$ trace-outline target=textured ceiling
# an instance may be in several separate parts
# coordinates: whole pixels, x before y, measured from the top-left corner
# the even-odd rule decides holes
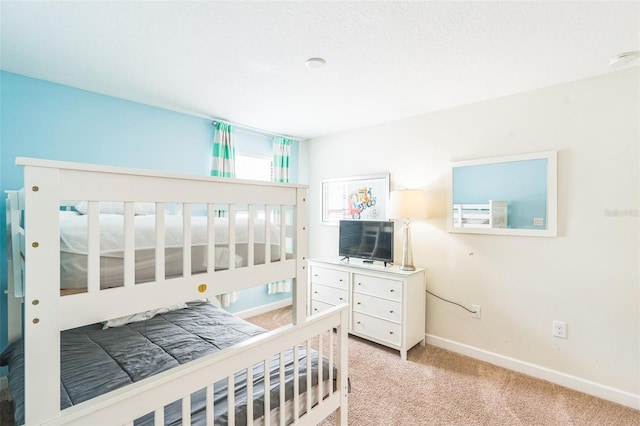
[[[200,116],[216,117],[277,133],[306,138],[335,133],[611,72],[607,63],[614,54],[640,49],[640,2],[582,1],[558,2],[275,2],[271,1],[253,2],[113,2],[1,1],[0,6],[1,25],[0,66],[3,70]],[[305,59],[322,56],[327,62],[324,68],[306,68]]]

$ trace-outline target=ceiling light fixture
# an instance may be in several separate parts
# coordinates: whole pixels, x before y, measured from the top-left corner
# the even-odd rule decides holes
[[[314,57],[316,58],[311,58],[307,59],[306,64],[307,67],[312,68],[319,68],[323,67],[326,63],[326,61],[322,58]]]
[[[632,65],[635,65],[640,57],[640,51],[631,51],[629,52],[621,53],[611,58],[609,62],[609,68],[619,68]]]

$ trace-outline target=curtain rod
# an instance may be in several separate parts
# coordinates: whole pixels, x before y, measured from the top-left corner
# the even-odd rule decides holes
[[[231,125],[235,127],[241,128],[252,132],[266,135],[282,137],[284,138],[298,141],[299,139],[293,137],[275,133],[260,129],[245,125],[228,121],[226,120],[213,118],[212,125],[214,125],[218,122],[223,122]]]

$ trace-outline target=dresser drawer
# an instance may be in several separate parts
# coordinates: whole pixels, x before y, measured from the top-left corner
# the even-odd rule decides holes
[[[311,295],[312,301],[318,301],[333,305],[337,305],[343,303],[348,303],[348,291],[345,289],[341,289],[327,286],[319,284],[313,283],[311,287]]]
[[[358,312],[381,318],[398,323],[401,323],[402,319],[402,303],[388,300],[360,293],[354,293],[352,305],[354,312]]]
[[[333,305],[316,300],[312,300],[311,303],[311,314],[313,315],[333,307],[335,305]]]
[[[361,293],[381,297],[399,302],[402,301],[402,282],[394,280],[386,279],[377,277],[358,274],[354,274],[354,293]]]
[[[355,312],[353,314],[353,331],[370,337],[396,345],[401,345],[401,325],[396,323],[373,317],[361,313]]]
[[[311,265],[310,282],[341,288],[348,291],[349,275],[348,271],[343,271]]]

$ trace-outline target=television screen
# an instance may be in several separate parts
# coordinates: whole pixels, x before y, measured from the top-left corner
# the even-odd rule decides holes
[[[339,255],[348,258],[360,258],[368,261],[372,261],[376,260],[386,262],[393,262],[394,223],[390,221],[369,221],[341,220],[339,227]]]

